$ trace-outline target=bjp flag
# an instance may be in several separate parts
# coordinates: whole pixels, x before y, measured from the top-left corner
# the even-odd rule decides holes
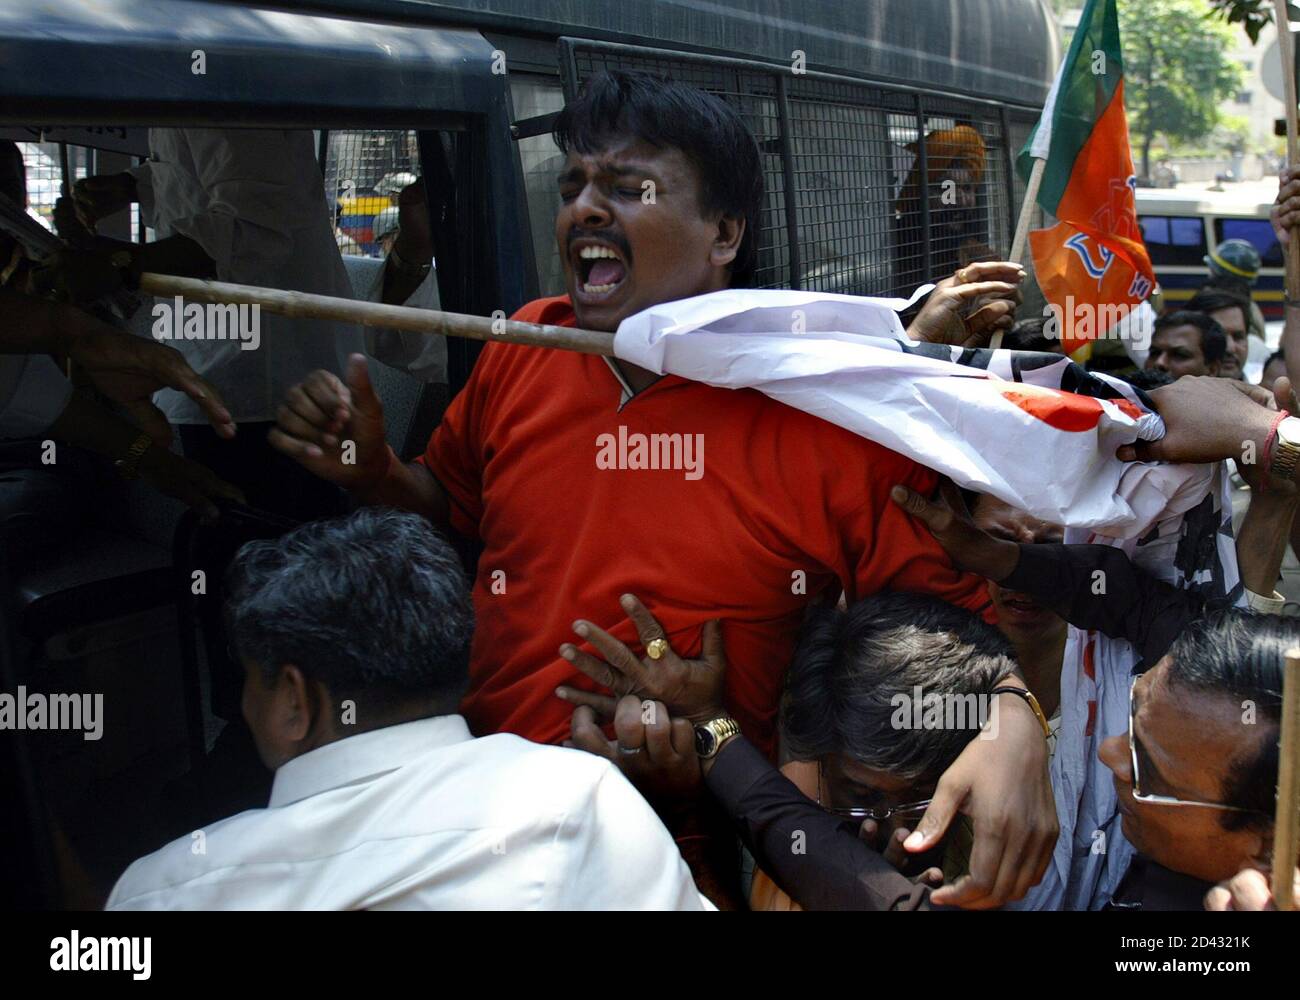
[[[1057,74],[1038,125],[1018,157],[1018,170],[1027,180],[1036,159],[1046,161],[1036,202],[1059,221],[1054,227],[1029,233],[1030,248],[1039,285],[1053,313],[1048,332],[1059,336],[1067,353],[1086,355],[1093,340],[1102,337],[1152,292],[1156,281],[1141,234],[1135,210],[1135,178],[1124,106],[1124,80],[1116,0],[1088,0],[1067,56]]]

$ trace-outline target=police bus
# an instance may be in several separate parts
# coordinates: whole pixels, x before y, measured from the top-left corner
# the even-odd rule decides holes
[[[48,223],[54,196],[80,177],[120,171],[148,154],[149,127],[313,129],[340,253],[361,258],[381,254],[382,220],[402,185],[425,180],[439,300],[446,310],[487,315],[563,289],[553,229],[557,153],[549,133],[556,113],[591,73],[616,67],[652,70],[707,89],[737,106],[760,143],[766,186],[758,280],[761,285],[871,294],[895,293],[916,276],[940,277],[948,266],[940,208],[926,195],[907,200],[908,177],[930,178],[929,159],[949,155],[940,136],[962,135],[981,154],[962,226],[992,253],[1005,255],[1024,190],[1011,164],[1036,121],[1061,52],[1053,18],[1042,0],[873,0],[856,4],[685,0],[618,4],[581,0],[564,4],[565,24],[547,0],[340,0],[283,5],[187,0],[9,0],[0,7],[0,131],[24,151],[32,214]],[[4,882],[9,905],[50,907],[101,902],[127,862],[164,842],[169,808],[209,759],[231,707],[218,696],[233,671],[220,630],[220,569],[241,540],[284,528],[247,514],[204,526],[177,504],[110,474],[98,482],[90,513],[60,527],[41,560],[3,571],[5,611],[0,638],[0,690],[93,691],[104,694],[103,737],[90,743],[78,733],[5,731],[0,772],[8,820],[3,847],[18,877]],[[375,372],[393,448],[405,459],[417,454],[475,361],[476,344],[449,341],[446,382],[421,382],[395,371]],[[148,239],[140,218],[123,212],[108,236]],[[202,594],[191,585],[196,565],[212,570]]]
[[[1269,192],[1266,185],[1238,185],[1223,191],[1175,189],[1138,189],[1136,199],[1136,209],[1143,236],[1166,307],[1184,304],[1207,279],[1207,259],[1217,246],[1225,240],[1238,239],[1248,242],[1258,252],[1262,265],[1251,294],[1267,321],[1282,321],[1284,265],[1282,251],[1268,219],[1277,185]]]

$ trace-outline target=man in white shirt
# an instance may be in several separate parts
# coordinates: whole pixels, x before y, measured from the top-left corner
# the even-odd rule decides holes
[[[250,810],[179,839],[131,865],[113,890],[108,909],[708,909],[670,835],[650,807],[611,763],[580,751],[536,744],[506,733],[475,739],[455,710],[465,679],[474,618],[466,582],[454,552],[421,518],[413,514],[367,508],[348,518],[307,524],[278,539],[245,545],[231,570],[228,605],[230,632],[246,671],[243,710],[263,760],[277,772],[268,808]]]
[[[178,128],[150,129],[150,160],[124,173],[86,178],[73,189],[77,216],[92,230],[96,221],[137,201],[158,239],[144,245],[96,239],[92,246],[109,260],[118,261],[126,282],[149,270],[351,299],[354,292],[332,231],[313,133],[305,130]],[[321,366],[339,371],[350,354],[368,350],[380,360],[400,368],[406,355],[418,355],[428,338],[391,332],[383,339],[353,323],[285,317],[263,312],[258,319],[257,337],[238,338],[205,324],[202,338],[173,340],[196,370],[220,389],[236,423],[246,428],[235,441],[220,440],[205,427],[201,412],[183,395],[165,390],[156,400],[170,422],[180,426],[184,451],[245,490],[252,505],[302,519],[340,512],[344,507],[335,488],[323,488],[268,446],[265,439],[289,390],[309,372]],[[415,256],[401,296],[384,300],[424,306],[433,282],[426,259],[422,265]],[[69,284],[84,283],[100,293],[115,278],[103,265],[84,256],[67,267]],[[445,365],[428,364],[425,357],[420,378],[445,381]],[[171,322],[179,339],[183,320],[175,316]],[[388,343],[397,346],[392,358],[381,350]]]

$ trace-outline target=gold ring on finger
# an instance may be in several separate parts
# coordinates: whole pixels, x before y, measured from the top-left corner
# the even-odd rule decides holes
[[[660,637],[652,640],[646,646],[646,651],[648,656],[654,660],[660,660],[669,650],[669,645],[665,638]]]

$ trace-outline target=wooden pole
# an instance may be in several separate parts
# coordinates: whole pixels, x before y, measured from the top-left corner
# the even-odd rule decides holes
[[[1293,169],[1300,164],[1300,158],[1297,154],[1297,98],[1295,72],[1294,40],[1291,33],[1285,0],[1274,0],[1274,9],[1283,79],[1287,127],[1287,164]],[[1293,341],[1300,336],[1300,309],[1290,303],[1300,302],[1300,250],[1296,246],[1297,234],[1293,231],[1285,253],[1285,286],[1284,330],[1281,342],[1284,353],[1290,342],[1293,355],[1300,346]]]
[[[1274,844],[1272,864],[1272,889],[1277,910],[1296,910],[1294,894],[1294,873],[1300,848],[1300,648],[1293,648],[1286,653],[1283,684],[1279,746],[1279,769],[1274,830]]]
[[[1022,263],[1032,213],[1037,203],[1037,198],[1047,160],[1035,159],[1020,212],[1009,258],[1011,262]]]
[[[1010,254],[1008,259],[1015,263],[1022,263],[1032,214],[1037,202],[1037,197],[1046,164],[1044,159],[1034,159],[1030,177],[1027,184],[1026,192],[1019,215]],[[1004,332],[1000,330],[995,332],[989,345],[993,349],[1000,349]]]
[[[428,335],[454,336],[483,341],[498,341],[556,348],[597,355],[613,356],[614,333],[422,309],[293,291],[219,282],[147,272],[140,277],[140,289],[148,294],[165,297],[181,296],[187,301],[223,304],[250,304],[277,315],[354,323],[369,327],[380,327]]]

